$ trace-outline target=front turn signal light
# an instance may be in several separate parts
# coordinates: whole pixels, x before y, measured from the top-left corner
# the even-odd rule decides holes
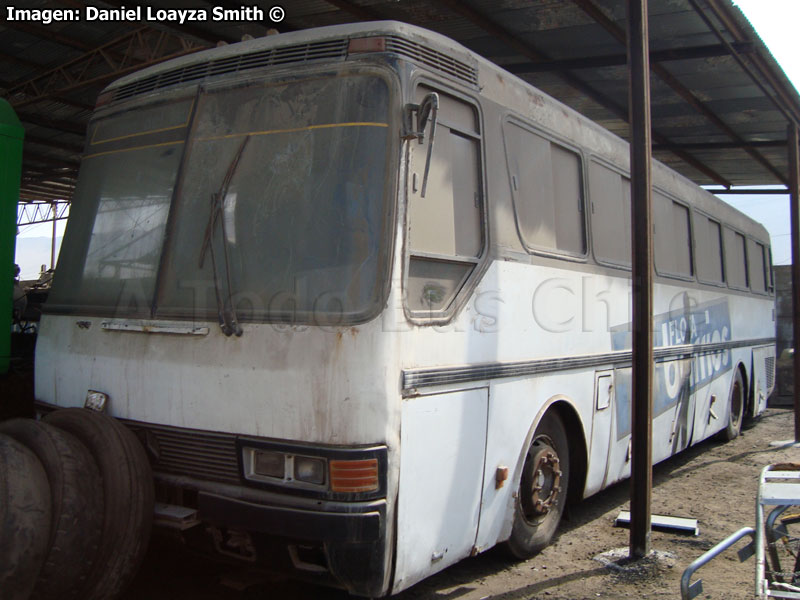
[[[351,493],[377,491],[379,487],[379,479],[378,462],[376,458],[358,460],[329,460],[330,487],[331,491]]]

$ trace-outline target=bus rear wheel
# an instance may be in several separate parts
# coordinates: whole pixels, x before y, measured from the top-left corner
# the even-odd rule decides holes
[[[728,422],[726,427],[721,433],[721,437],[726,441],[730,441],[738,437],[741,430],[745,405],[744,382],[740,369],[736,368],[730,394],[728,406]]]
[[[515,511],[512,532],[506,543],[506,547],[512,556],[518,559],[527,559],[544,549],[550,542],[557,528],[564,510],[569,480],[569,447],[564,426],[558,415],[551,410],[542,419],[536,430],[527,453],[515,502]]]

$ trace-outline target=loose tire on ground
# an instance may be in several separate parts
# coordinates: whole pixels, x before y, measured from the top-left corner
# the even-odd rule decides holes
[[[739,368],[734,368],[734,376],[728,402],[728,422],[726,428],[719,433],[723,440],[730,441],[738,437],[741,430],[746,403],[745,400],[745,390],[743,377]]]
[[[526,456],[518,492],[515,503],[515,512],[511,536],[506,542],[506,547],[512,556],[518,559],[527,559],[544,549],[550,542],[559,524],[565,505],[569,481],[569,447],[564,426],[556,412],[550,410],[542,419],[537,428]]]
[[[144,450],[132,432],[112,417],[81,408],[68,408],[55,411],[44,418],[46,422],[74,435],[87,447],[97,463],[103,483],[104,507],[103,530],[99,546],[98,558],[80,597],[86,600],[109,600],[117,597],[134,577],[146,552],[152,526],[154,499],[152,472]]]
[[[47,555],[31,595],[31,600],[75,600],[86,581],[95,560],[102,530],[103,510],[103,490],[98,468],[87,448],[74,436],[46,423],[19,418],[0,423],[0,431],[26,446],[37,456],[45,470],[50,487],[52,524]]]
[[[51,524],[51,503],[49,486],[44,468],[33,452],[9,436],[0,434],[0,600],[28,600],[46,556]]]

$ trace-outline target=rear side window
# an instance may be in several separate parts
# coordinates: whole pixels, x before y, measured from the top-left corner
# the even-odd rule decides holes
[[[592,161],[589,168],[589,184],[592,219],[593,247],[596,258],[601,262],[609,264],[630,267],[631,263],[631,231],[630,214],[631,210],[630,179],[599,163]]]
[[[724,231],[724,244],[726,275],[729,286],[734,288],[745,289],[748,287],[748,277],[746,257],[745,240],[743,235],[725,226]]]
[[[661,274],[689,277],[693,276],[691,249],[691,240],[689,212],[687,207],[654,190],[653,195],[654,228],[655,232],[654,247],[654,257],[656,270]]]
[[[774,286],[775,286],[773,269],[772,267],[773,263],[771,249],[768,245],[766,248],[766,270],[768,285],[768,289],[770,292],[774,292]]]
[[[748,269],[750,277],[750,286],[752,291],[760,293],[766,293],[768,288],[766,254],[764,245],[748,238],[747,243],[747,249]]]
[[[575,256],[583,256],[586,252],[585,218],[581,162],[578,154],[547,139],[525,127],[513,122],[507,122],[504,130],[508,165],[516,216],[522,241],[526,248]]]
[[[696,254],[695,259],[698,277],[701,281],[709,283],[720,284],[724,282],[722,243],[722,231],[720,223],[704,215],[696,213],[694,221]]]

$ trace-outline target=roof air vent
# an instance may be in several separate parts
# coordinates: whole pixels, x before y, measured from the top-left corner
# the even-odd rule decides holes
[[[302,63],[322,59],[346,58],[347,39],[340,39],[272,48],[184,66],[155,74],[119,87],[114,92],[114,100],[117,101],[170,86],[200,80],[218,75],[293,63]]]

